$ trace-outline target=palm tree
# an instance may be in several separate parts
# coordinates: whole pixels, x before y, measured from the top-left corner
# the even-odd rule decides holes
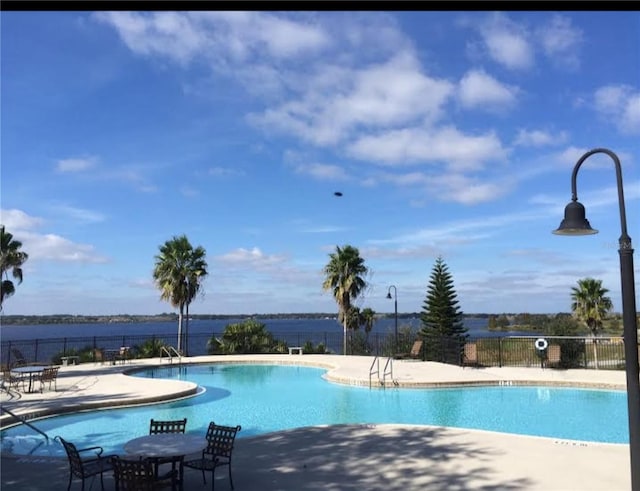
[[[15,284],[9,279],[9,272],[11,272],[12,277],[20,283],[23,281],[23,275],[22,266],[28,258],[28,254],[20,250],[22,246],[21,242],[13,239],[13,235],[5,230],[5,225],[0,225],[0,278],[1,282],[0,289],[0,312],[2,309],[2,305],[5,299],[11,296],[15,293]]]
[[[336,245],[336,251],[329,254],[330,260],[324,269],[325,278],[323,285],[323,290],[332,290],[335,299],[339,309],[339,319],[343,325],[343,354],[346,354],[346,341],[347,335],[348,315],[353,301],[363,292],[367,285],[363,275],[367,274],[368,269],[364,264],[364,260],[360,255],[358,249],[350,245],[346,245],[341,248]]]
[[[598,369],[598,363],[596,345],[596,338],[599,330],[602,326],[602,322],[608,313],[612,308],[612,302],[610,298],[605,295],[610,291],[602,286],[602,280],[598,280],[590,278],[578,280],[578,287],[572,287],[572,291],[571,295],[572,301],[571,309],[575,317],[586,324],[594,337],[593,349],[594,353],[595,368]]]
[[[155,266],[153,274],[154,280],[161,292],[161,299],[170,302],[173,307],[179,308],[177,350],[181,352],[182,344],[182,330],[184,313],[186,307],[187,321],[187,344],[186,348],[188,352],[188,312],[189,304],[193,301],[200,290],[202,282],[208,273],[205,258],[206,252],[204,248],[199,246],[194,249],[185,235],[175,236],[159,247],[159,253],[155,258]]]

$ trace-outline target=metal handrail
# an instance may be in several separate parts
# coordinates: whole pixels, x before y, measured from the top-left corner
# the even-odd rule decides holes
[[[396,384],[396,383],[393,379],[393,361],[392,357],[388,357],[384,368],[382,383],[383,386],[386,386],[386,375],[389,374],[391,379],[392,383]],[[389,368],[389,370],[386,369]]]
[[[169,358],[170,363],[172,364],[174,355],[173,356],[172,351],[178,359],[178,363],[181,363],[181,354],[172,346],[162,346],[161,348],[160,359],[162,361],[163,354],[166,353],[166,354]]]
[[[371,383],[372,375],[374,374],[378,374],[378,380],[379,378],[379,358],[380,357],[376,356],[373,361],[370,367],[369,374],[369,386],[371,389]],[[376,370],[374,370],[374,365],[376,365]]]
[[[47,434],[32,424],[27,421],[25,417],[20,416],[7,409],[3,407],[0,407],[0,410],[8,414],[20,422],[20,423],[25,425],[32,429],[36,432],[45,437],[47,443],[49,443],[50,438]],[[33,453],[33,452],[43,444],[41,442],[33,448],[29,454]]]

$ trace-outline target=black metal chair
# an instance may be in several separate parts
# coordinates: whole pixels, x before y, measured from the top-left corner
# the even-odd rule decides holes
[[[150,422],[149,434],[174,433],[185,433],[186,430],[187,418],[179,420],[155,420],[152,418]],[[157,479],[166,479],[171,477],[175,474],[177,461],[175,458],[153,458],[154,474]],[[159,466],[162,464],[171,464],[172,469],[161,476],[159,474]]]
[[[151,491],[155,490],[159,481],[157,481],[151,460],[142,458],[134,459],[127,459],[117,456],[113,456],[111,460],[114,472],[115,488],[116,491]]]
[[[70,467],[69,481],[67,491],[70,490],[74,476],[82,480],[82,490],[84,490],[85,480],[90,477],[94,477],[100,474],[101,489],[104,490],[103,472],[112,470],[112,465],[111,460],[113,456],[109,455],[103,456],[103,448],[99,446],[88,447],[79,449],[72,443],[67,441],[58,435],[56,438],[61,442],[67,455]],[[95,452],[95,457],[82,459],[80,453],[91,451]]]
[[[201,458],[185,461],[183,465],[190,468],[201,470],[204,483],[206,483],[205,471],[211,471],[212,489],[214,489],[215,479],[215,468],[220,467],[227,466],[231,489],[234,489],[231,468],[232,453],[237,432],[241,430],[240,425],[234,427],[230,426],[217,425],[212,421],[208,427],[206,438],[208,443],[207,447],[202,453]]]
[[[14,359],[11,365],[12,368],[17,367],[29,365],[26,359],[22,353],[16,348],[11,348],[11,352]]]
[[[39,377],[40,385],[40,391],[43,392],[44,387],[48,382],[50,391],[52,383],[57,392],[57,380],[59,368],[58,366],[53,366],[51,367],[45,367],[42,373]]]

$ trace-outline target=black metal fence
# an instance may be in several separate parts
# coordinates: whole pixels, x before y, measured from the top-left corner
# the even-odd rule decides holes
[[[482,366],[534,367],[543,365],[549,355],[548,347],[555,345],[560,346],[560,358],[554,366],[562,368],[624,369],[624,346],[622,337],[597,337],[505,336],[501,337],[479,337],[471,339],[477,346],[477,365]],[[96,350],[116,350],[123,346],[128,346],[132,357],[152,357],[142,348],[149,342],[175,346],[175,335],[167,334],[157,335],[142,335],[100,336],[4,341],[0,342],[0,362],[4,366],[12,366],[20,354],[28,362],[47,364],[60,364],[62,356],[77,355],[81,363],[96,361]],[[367,336],[361,332],[349,333],[347,341],[347,353],[354,355],[394,356],[398,353],[409,353],[418,333],[404,333],[397,338],[389,334],[371,334]],[[343,354],[343,334],[339,332],[272,332],[286,354],[286,346],[304,346],[305,353],[318,352]],[[459,342],[444,338],[425,340],[419,360],[461,364],[462,347]],[[221,338],[222,332],[190,334],[183,344],[185,355],[196,356],[210,354],[209,341],[212,337]]]

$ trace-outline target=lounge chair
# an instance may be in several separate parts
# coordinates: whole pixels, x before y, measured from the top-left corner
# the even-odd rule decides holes
[[[67,441],[59,436],[54,437],[61,442],[67,454],[70,467],[69,479],[67,491],[69,491],[74,477],[82,479],[82,490],[84,490],[85,480],[90,477],[94,477],[100,474],[101,489],[104,490],[103,473],[112,469],[112,456],[103,456],[103,448],[99,446],[88,447],[79,449],[72,443]],[[89,451],[94,452],[94,457],[82,459],[80,454]]]
[[[232,490],[234,489],[231,470],[231,462],[235,439],[237,434],[241,429],[240,425],[234,427],[230,426],[216,425],[213,421],[209,425],[206,436],[208,444],[207,448],[203,450],[201,458],[185,461],[183,465],[190,468],[201,470],[204,483],[206,483],[205,471],[211,471],[212,491],[213,491],[215,483],[215,468],[227,465],[230,485]]]
[[[463,368],[466,366],[478,366],[479,364],[478,362],[477,345],[476,343],[465,343],[461,357],[461,364]]]
[[[423,340],[416,340],[413,345],[409,353],[397,353],[393,358],[400,359],[404,359],[409,358],[414,359],[421,358],[422,353]]]

